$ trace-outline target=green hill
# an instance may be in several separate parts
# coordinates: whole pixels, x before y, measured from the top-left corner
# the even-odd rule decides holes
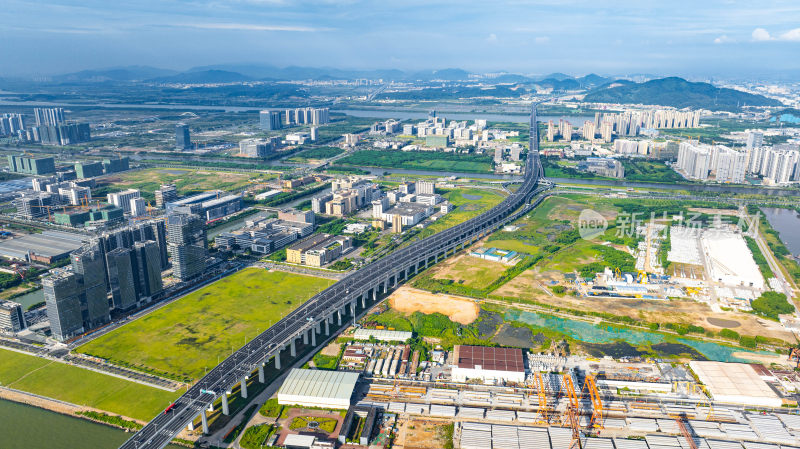
[[[659,105],[685,108],[734,111],[744,106],[781,106],[780,102],[765,97],[727,88],[718,88],[708,83],[692,82],[676,77],[651,80],[643,83],[630,83],[619,85],[614,83],[589,91],[585,97],[586,102]]]

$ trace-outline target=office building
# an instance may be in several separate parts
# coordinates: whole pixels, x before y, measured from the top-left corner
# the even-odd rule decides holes
[[[152,296],[158,293],[163,289],[162,270],[161,258],[159,245],[153,240],[135,242],[133,249],[137,266],[137,275],[134,277],[138,280],[137,295],[139,299]]]
[[[266,139],[246,139],[239,142],[239,147],[240,149],[239,156],[254,158],[264,158],[274,151],[271,141]]]
[[[25,329],[27,327],[22,308],[20,304],[12,301],[0,300],[0,332],[15,333]]]
[[[137,217],[142,216],[147,214],[147,205],[145,200],[141,197],[131,198],[129,202],[130,204],[130,212],[132,217]]]
[[[286,251],[287,262],[291,263],[307,265],[317,267],[323,266],[333,261],[345,253],[352,249],[352,238],[348,236],[333,236],[325,234],[318,234],[308,239],[291,246]]]
[[[168,250],[172,258],[173,272],[176,278],[183,282],[202,274],[205,269],[205,263],[207,248],[206,230],[204,220],[197,215],[182,213],[174,213],[167,216],[167,234]]]
[[[119,158],[108,159],[104,159],[102,163],[104,172],[106,174],[115,173],[129,170],[130,166],[130,162],[128,157],[117,157]]]
[[[71,205],[88,205],[92,199],[91,190],[89,187],[83,187],[75,185],[72,185],[68,187],[61,187],[57,190],[61,200]]]
[[[113,205],[122,209],[124,213],[131,213],[131,200],[135,198],[140,198],[141,195],[139,190],[135,189],[130,189],[119,192],[107,194],[107,202]]]
[[[242,209],[242,197],[238,195],[228,195],[206,201],[201,203],[202,210],[201,212],[206,221],[212,221],[236,213]]]
[[[54,339],[61,341],[66,340],[83,332],[84,330],[81,309],[81,296],[84,292],[78,281],[78,276],[69,268],[51,270],[51,274],[42,279],[42,283],[48,318],[50,323],[51,335]]]
[[[110,321],[110,310],[107,295],[108,289],[107,285],[105,260],[101,251],[97,247],[85,246],[70,254],[73,272],[78,276],[78,281],[84,291],[81,297],[81,309],[84,325],[88,330],[97,327]]]
[[[65,121],[63,110],[63,108],[34,108],[34,114],[37,126],[53,126],[61,124]]]
[[[56,172],[54,158],[52,157],[34,158],[32,157],[7,155],[9,170],[13,172],[36,175],[44,175]]]
[[[156,204],[157,207],[164,207],[168,203],[178,200],[178,194],[177,189],[175,185],[161,185],[159,189],[154,192]]]
[[[51,215],[49,210],[59,202],[57,197],[48,193],[37,192],[32,194],[28,193],[23,193],[13,201],[16,211],[16,215],[20,218],[29,220],[38,219],[47,219]]]
[[[176,149],[181,150],[191,150],[192,146],[190,135],[189,126],[186,124],[177,124],[176,127]]]
[[[278,211],[278,219],[280,220],[292,222],[305,223],[315,225],[315,213],[312,211],[301,211],[293,209],[286,209]]]
[[[260,121],[260,129],[267,131],[271,131],[278,130],[282,128],[281,119],[281,113],[278,111],[261,110],[259,115]]]
[[[106,258],[109,284],[112,297],[113,307],[118,310],[125,311],[135,308],[137,304],[138,295],[137,294],[138,269],[133,251],[127,248],[116,248],[106,254]]]
[[[75,171],[78,178],[81,179],[90,178],[103,175],[104,167],[102,162],[86,162],[82,163],[75,163]]]

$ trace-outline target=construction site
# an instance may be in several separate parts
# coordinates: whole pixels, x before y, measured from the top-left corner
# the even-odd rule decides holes
[[[464,449],[617,448],[769,449],[800,447],[800,417],[797,413],[796,395],[800,380],[793,370],[774,370],[755,364],[694,361],[685,364],[651,360],[636,362],[608,358],[596,359],[533,354],[514,348],[483,348],[456,346],[453,351],[434,351],[434,360],[419,364],[419,373],[391,370],[385,374],[366,359],[362,361],[363,375],[353,398],[357,406],[374,408],[397,417],[396,433],[411,432],[422,423],[454,424],[453,445]],[[387,348],[370,350],[369,344],[353,343],[355,352],[387,354]],[[410,351],[399,344],[393,349],[399,360]],[[397,435],[398,440],[411,441],[414,436]]]

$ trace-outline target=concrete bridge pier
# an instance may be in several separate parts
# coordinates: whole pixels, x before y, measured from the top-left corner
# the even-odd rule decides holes
[[[208,407],[208,412],[213,412],[214,410],[214,406],[213,402],[211,402]]]
[[[377,287],[376,287],[372,289],[373,295],[373,302],[377,302]]]
[[[291,357],[296,357],[296,349],[295,340],[296,339],[292,338],[290,344],[290,353]]]
[[[204,435],[210,434],[209,430],[207,418],[205,410],[204,410],[199,414],[201,415],[202,429]]]
[[[304,345],[308,345],[308,333],[304,331],[302,334],[303,338],[303,343]]]
[[[194,431],[194,424],[193,420],[189,422],[187,426],[187,430],[191,432]]]
[[[277,351],[274,357],[275,361],[275,368],[278,370],[282,369],[281,368],[280,354],[280,350]],[[264,377],[264,366],[262,365],[263,366],[259,366],[259,382],[263,383],[265,382]]]
[[[311,343],[312,347],[316,347],[316,333],[314,327],[313,327],[308,331],[310,331],[311,337]]]
[[[325,336],[330,335],[329,323],[329,319],[327,318],[326,317],[324,321],[325,331]]]
[[[227,392],[224,392],[221,397],[222,407],[222,413],[227,416],[230,414],[229,407],[228,399],[227,396]]]
[[[342,309],[338,309],[340,310],[337,310],[337,320],[338,326],[341,326],[342,324]]]
[[[241,397],[245,399],[248,397],[247,394],[247,378],[246,376],[241,379]],[[262,369],[263,371],[263,367],[261,367]]]
[[[383,283],[383,292],[384,294],[388,293],[388,277]]]
[[[362,309],[366,309],[366,299],[367,293],[365,292],[361,295]]]

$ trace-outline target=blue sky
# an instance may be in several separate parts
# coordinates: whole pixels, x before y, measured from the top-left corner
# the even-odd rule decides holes
[[[617,74],[648,73],[727,77],[742,74],[800,71],[800,1],[669,0],[663,1],[504,0],[492,1],[385,0],[371,1],[345,0],[310,1],[300,0],[82,0],[43,0],[39,1],[3,0],[0,18],[0,38],[4,46],[0,75],[49,74],[124,65],[146,65],[181,70],[197,65],[252,62],[276,65],[328,66],[349,69],[394,68],[409,70],[458,67],[481,72],[499,70],[536,74],[553,72]]]

